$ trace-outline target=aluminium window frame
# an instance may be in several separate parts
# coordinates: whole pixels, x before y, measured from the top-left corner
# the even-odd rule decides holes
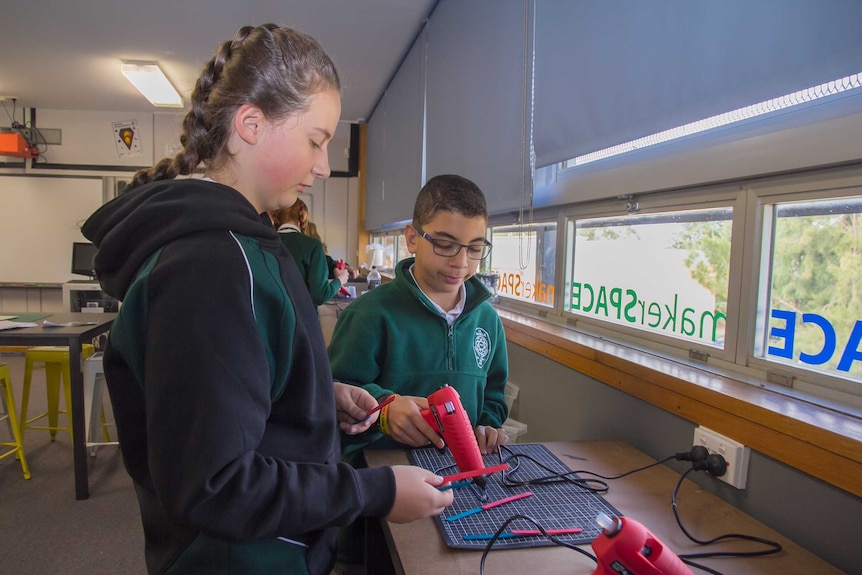
[[[505,296],[498,291],[498,306],[527,314],[538,315],[543,318],[554,312],[558,304],[557,287],[560,283],[559,278],[559,258],[555,263],[554,287],[555,297],[551,305],[543,305]],[[550,225],[556,225],[557,241],[555,251],[559,249],[559,225],[555,218],[543,217],[524,224],[513,223],[509,220],[503,221],[490,217],[486,230],[486,237],[493,245],[493,231],[498,230],[507,231],[521,229],[527,230],[533,228]],[[537,265],[539,260],[539,246],[545,244],[536,240],[530,248],[535,251],[529,256],[537,261]],[[494,252],[492,248],[490,269],[494,269],[493,264]],[[544,266],[544,254],[541,258]],[[484,267],[480,265],[480,270]]]
[[[565,244],[566,262],[564,271],[566,284],[559,310],[566,323],[603,337],[610,337],[641,349],[652,349],[663,354],[707,364],[717,361],[733,363],[735,359],[740,320],[738,315],[731,312],[739,307],[740,292],[739,285],[741,270],[734,255],[743,249],[740,216],[743,206],[743,192],[735,183],[717,186],[706,186],[699,189],[670,191],[631,196],[623,194],[617,200],[600,202],[592,206],[566,210],[561,215],[565,221],[566,233],[562,239]],[[656,215],[664,213],[702,210],[727,208],[732,210],[731,249],[727,299],[727,318],[725,322],[725,343],[723,349],[695,341],[670,336],[660,333],[605,321],[565,310],[564,305],[571,295],[569,274],[576,254],[571,253],[571,240],[574,226],[578,220],[614,217]]]
[[[621,192],[616,198],[545,208],[536,211],[533,224],[557,218],[555,300],[553,308],[501,298],[498,307],[542,319],[597,338],[611,339],[624,345],[657,355],[666,356],[719,373],[729,374],[743,381],[848,413],[857,413],[862,406],[862,386],[858,382],[837,376],[815,372],[754,357],[755,325],[764,273],[760,268],[765,246],[761,239],[766,230],[769,203],[825,199],[845,196],[862,197],[862,162],[845,165],[817,168],[682,189],[630,195]],[[577,219],[621,216],[635,202],[638,215],[729,206],[733,211],[725,344],[723,352],[713,347],[572,314],[563,308],[570,295],[565,276],[572,268],[573,253],[569,248],[570,228]],[[791,387],[775,383],[777,377],[791,382]],[[489,227],[504,227],[504,222],[490,222]]]
[[[768,263],[772,243],[765,238],[771,235],[771,211],[779,204],[849,197],[862,198],[862,170],[859,166],[817,171],[752,182],[748,187],[749,201],[756,211],[758,217],[752,221],[748,232],[753,239],[751,267],[746,272],[755,280],[756,294],[750,301],[751,310],[745,330],[746,338],[739,351],[741,368],[769,382],[782,382],[769,385],[780,392],[783,388],[805,396],[810,396],[815,403],[843,410],[847,405],[857,409],[862,408],[862,382],[834,374],[802,368],[755,356],[756,321],[758,310],[769,310],[769,290],[760,287],[771,279],[771,271],[763,266]]]

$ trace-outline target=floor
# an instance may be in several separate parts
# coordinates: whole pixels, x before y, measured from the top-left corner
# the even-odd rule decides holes
[[[59,432],[56,441],[51,442],[47,431],[27,430],[24,439],[25,451],[32,477],[25,481],[19,462],[12,456],[0,461],[0,573],[35,575],[65,573],[96,575],[145,575],[143,534],[137,503],[131,481],[124,469],[118,448],[114,446],[101,447],[89,461],[90,498],[82,501],[75,500],[72,447],[68,433]],[[24,364],[24,354],[1,354],[0,361],[9,365],[16,402],[16,409],[20,409]],[[33,376],[29,414],[35,414],[45,410],[44,372],[38,370]],[[8,433],[5,423],[0,423],[0,436],[6,442]]]

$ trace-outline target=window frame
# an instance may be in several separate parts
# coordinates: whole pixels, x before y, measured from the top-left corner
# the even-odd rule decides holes
[[[747,338],[741,362],[743,368],[752,372],[769,383],[771,387],[779,391],[783,388],[805,396],[810,396],[815,403],[844,409],[848,405],[854,408],[862,408],[862,382],[839,376],[807,369],[769,360],[755,355],[756,325],[757,310],[761,308],[768,309],[768,291],[761,287],[764,282],[770,281],[771,270],[764,268],[763,263],[768,260],[771,244],[763,238],[772,232],[771,210],[779,204],[853,197],[862,198],[862,175],[854,176],[842,171],[824,174],[819,178],[814,174],[752,183],[749,189],[752,196],[751,201],[756,207],[758,217],[751,229],[754,240],[752,263],[752,273],[757,274],[756,295],[751,298],[750,305],[753,309],[745,333]]]
[[[499,288],[497,293],[498,297],[496,305],[509,309],[521,311],[530,314],[535,314],[545,318],[555,310],[558,304],[559,268],[557,257],[553,282],[554,286],[554,301],[549,305],[545,305],[508,297],[501,294]],[[486,239],[494,244],[493,234],[495,230],[515,230],[519,228],[532,228],[551,225],[556,225],[557,242],[555,246],[555,257],[559,246],[559,225],[555,218],[544,217],[539,219],[534,219],[528,223],[520,224],[509,221],[503,222],[489,222],[486,229]],[[483,263],[480,267],[480,271],[489,271],[493,268],[494,248],[492,250],[490,258],[487,265]],[[537,258],[539,251],[539,242],[537,241],[534,246],[535,252],[532,257]],[[544,257],[542,253],[542,261],[544,266]]]
[[[737,181],[638,194],[620,194],[614,198],[543,208],[536,211],[534,224],[557,218],[555,297],[553,308],[502,298],[496,305],[502,309],[533,316],[586,335],[614,341],[629,347],[660,356],[673,358],[721,374],[729,374],[753,385],[773,390],[848,413],[857,413],[862,407],[862,383],[832,375],[796,368],[754,356],[755,327],[762,282],[767,272],[760,269],[766,247],[761,240],[768,221],[768,206],[783,202],[862,196],[862,167],[858,165],[817,168],[793,173],[747,178]],[[573,314],[564,308],[572,291],[565,277],[572,268],[573,253],[569,246],[570,228],[577,219],[619,217],[635,206],[639,216],[667,212],[725,207],[733,209],[731,249],[724,350],[698,343]],[[492,227],[506,227],[506,222],[489,222],[489,233]]]
[[[724,350],[703,344],[587,317],[567,311],[564,304],[571,297],[571,287],[565,276],[572,267],[574,255],[569,244],[572,227],[578,219],[620,217],[629,214],[636,205],[636,215],[659,214],[670,211],[689,211],[716,208],[728,208],[733,209],[731,254],[727,307],[738,306],[740,294],[734,287],[739,285],[741,270],[734,255],[742,249],[740,236],[743,225],[737,216],[744,197],[739,185],[706,186],[695,190],[682,190],[634,196],[623,194],[612,200],[604,200],[566,207],[558,211],[557,258],[557,285],[554,312],[547,315],[546,319],[598,337],[618,339],[621,343],[688,360],[695,358],[707,358],[707,362],[721,361],[732,364],[736,356],[739,322],[729,314],[726,321]]]
[[[383,231],[376,231],[369,232],[369,245],[381,240],[381,243],[385,245],[385,241],[390,238],[392,242],[392,271],[394,271],[397,265],[400,260],[398,256],[402,243],[406,245],[406,242],[404,232],[404,227],[401,228]],[[387,269],[384,265],[384,269]]]

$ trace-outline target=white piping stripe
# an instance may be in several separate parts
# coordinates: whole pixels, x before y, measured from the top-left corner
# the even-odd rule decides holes
[[[254,286],[252,270],[250,265],[245,251],[242,245],[239,241],[235,234],[231,231],[229,231],[230,234],[236,242],[240,249],[246,264],[249,276],[250,286],[250,293],[252,309],[253,316],[254,316],[256,320],[256,312],[254,306]]]

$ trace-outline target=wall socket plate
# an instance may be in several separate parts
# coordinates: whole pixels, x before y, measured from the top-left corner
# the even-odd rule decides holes
[[[723,475],[716,478],[738,489],[745,489],[747,479],[750,449],[742,444],[699,425],[694,432],[694,446],[700,445],[706,447],[709,452],[722,455],[728,463],[727,472]]]

